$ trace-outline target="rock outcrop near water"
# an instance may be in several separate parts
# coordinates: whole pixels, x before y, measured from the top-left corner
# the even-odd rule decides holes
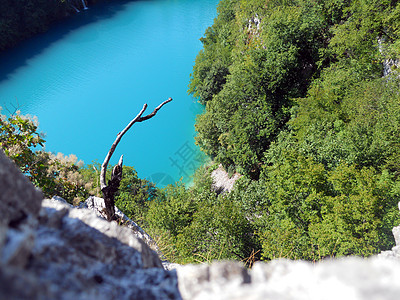
[[[313,263],[300,261],[278,260],[267,263],[256,263],[250,271],[237,262],[216,262],[211,265],[193,265],[177,266],[171,271],[164,270],[156,253],[141,239],[136,237],[137,229],[106,221],[87,208],[74,208],[60,199],[42,200],[42,195],[16,168],[0,150],[0,299],[187,299],[272,299],[276,300],[303,299],[311,300],[338,299],[365,300],[400,299],[400,226],[393,229],[397,246],[370,259],[346,258]],[[89,207],[92,200],[83,205]]]
[[[235,182],[242,176],[237,172],[230,177],[229,176],[228,171],[227,173],[221,164],[220,164],[216,170],[212,171],[211,176],[213,179],[213,188],[216,192],[221,194],[226,193],[228,193],[233,189]]]

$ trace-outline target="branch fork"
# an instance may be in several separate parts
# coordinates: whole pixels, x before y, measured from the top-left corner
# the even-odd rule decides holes
[[[108,164],[118,144],[122,138],[125,133],[136,123],[145,121],[154,117],[161,108],[166,104],[172,101],[172,98],[168,98],[168,99],[155,108],[153,112],[145,116],[142,116],[147,108],[147,104],[144,104],[143,107],[136,117],[132,120],[130,122],[122,131],[118,133],[116,138],[105,158],[105,159],[101,167],[100,180],[100,184],[101,190],[103,194],[105,203],[105,210],[107,218],[110,221],[116,219],[115,212],[115,194],[118,190],[122,176],[123,156],[122,154],[120,158],[118,164],[114,167],[111,176],[111,178],[106,185],[106,172]]]

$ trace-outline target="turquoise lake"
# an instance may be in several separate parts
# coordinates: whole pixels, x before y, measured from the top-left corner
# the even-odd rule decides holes
[[[46,151],[74,154],[87,164],[95,161],[102,163],[117,134],[137,115],[144,103],[148,104],[147,114],[165,100],[172,96],[173,101],[162,108],[154,118],[142,123],[135,124],[121,140],[110,163],[116,164],[120,155],[124,154],[124,164],[134,166],[141,178],[148,178],[161,186],[178,181],[182,176],[184,181],[189,182],[194,169],[205,161],[194,141],[194,124],[196,115],[202,112],[202,108],[193,97],[186,94],[195,58],[202,47],[200,40],[207,27],[212,25],[219,0],[148,0],[144,1],[119,1],[95,6],[55,25],[50,31],[27,41],[18,47],[0,56],[0,103],[4,114],[18,106],[22,113],[38,116],[41,131],[46,134]]]

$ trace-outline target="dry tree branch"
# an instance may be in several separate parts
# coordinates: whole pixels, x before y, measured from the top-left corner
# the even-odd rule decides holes
[[[111,176],[111,178],[108,182],[108,186],[106,183],[106,172],[108,164],[115,150],[123,135],[136,123],[145,121],[155,116],[158,111],[166,104],[172,101],[172,98],[168,98],[168,99],[155,108],[153,112],[147,115],[142,117],[143,114],[147,108],[147,104],[144,104],[143,107],[136,117],[120,132],[118,133],[116,138],[105,158],[105,159],[101,167],[100,180],[100,184],[101,190],[103,194],[105,203],[105,210],[107,217],[108,221],[115,219],[114,200],[114,195],[118,190],[120,182],[122,178],[122,173],[123,155],[121,156],[118,164],[114,167]]]

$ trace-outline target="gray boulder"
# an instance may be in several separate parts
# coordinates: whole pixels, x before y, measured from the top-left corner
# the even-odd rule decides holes
[[[358,300],[392,300],[399,299],[400,291],[400,262],[376,258],[364,259],[352,257],[341,259],[329,260],[318,263],[299,261],[277,260],[267,263],[256,263],[253,268],[249,271],[237,262],[216,262],[211,265],[196,266],[192,265],[181,266],[177,268],[178,274],[179,289],[183,299],[203,300],[216,299],[240,299],[263,300],[267,299],[280,300],[335,300],[339,299]]]
[[[13,228],[19,227],[20,223],[27,222],[30,218],[35,219],[40,211],[41,205],[41,201],[43,198],[41,191],[35,188],[30,182],[19,170],[5,155],[0,148],[0,225],[9,226]]]
[[[96,215],[95,211],[85,208],[74,208],[60,198],[42,200],[41,195],[0,151],[0,215],[3,219],[0,223],[0,299],[190,299],[218,299],[329,300],[333,299],[366,300],[389,300],[400,299],[400,226],[393,229],[396,245],[392,250],[383,252],[379,255],[368,259],[350,257],[313,263],[301,261],[275,260],[268,263],[257,262],[250,271],[238,262],[215,262],[209,265],[167,265],[173,271],[165,271],[156,253],[149,248],[143,240],[137,238],[138,229],[132,230],[133,226],[120,226],[115,222],[108,222]]]
[[[177,284],[176,273],[165,271],[157,255],[127,227],[119,226],[114,222],[108,222],[98,217],[92,210],[74,208],[58,199],[42,200],[42,196],[4,155],[0,152],[0,185],[1,183],[0,214],[4,220],[0,224],[0,299],[180,299]]]
[[[43,197],[41,192],[33,186],[30,182],[19,170],[5,155],[0,149],[0,265],[7,265],[19,267],[25,266],[28,260],[30,254],[30,250],[33,246],[38,215],[41,208],[41,202]]]
[[[135,237],[130,229],[126,227],[119,226],[114,222],[108,222],[96,216],[94,212],[87,209],[70,208],[67,204],[44,199],[39,218],[39,224],[36,242],[32,252],[32,260],[28,270],[34,273],[40,284],[56,286],[53,293],[57,299],[134,299],[142,297],[152,299],[175,299],[179,297],[176,287],[177,283],[176,276],[163,270],[161,263],[154,251],[150,250],[143,241]]]
[[[395,246],[390,250],[381,252],[378,256],[378,257],[382,258],[386,258],[391,259],[400,260],[400,226],[399,226],[392,228],[392,232],[394,237],[395,242]],[[400,201],[398,205],[399,207],[399,211],[400,209]]]
[[[220,164],[217,169],[213,170],[211,174],[213,181],[212,187],[214,191],[221,194],[228,193],[232,190],[236,181],[242,177],[243,176],[236,172],[232,177],[229,177],[229,176],[228,172],[224,169],[222,165]]]
[[[115,206],[115,213],[119,219],[118,222],[123,225],[129,228],[133,233],[137,237],[142,240],[152,249],[158,252],[160,252],[155,242],[150,235],[145,232],[140,226],[124,214],[119,208]],[[104,219],[107,219],[105,211],[105,203],[103,198],[98,197],[94,196],[90,196],[87,200],[79,205],[79,208],[86,208],[91,210],[95,212],[97,216],[98,216]]]

